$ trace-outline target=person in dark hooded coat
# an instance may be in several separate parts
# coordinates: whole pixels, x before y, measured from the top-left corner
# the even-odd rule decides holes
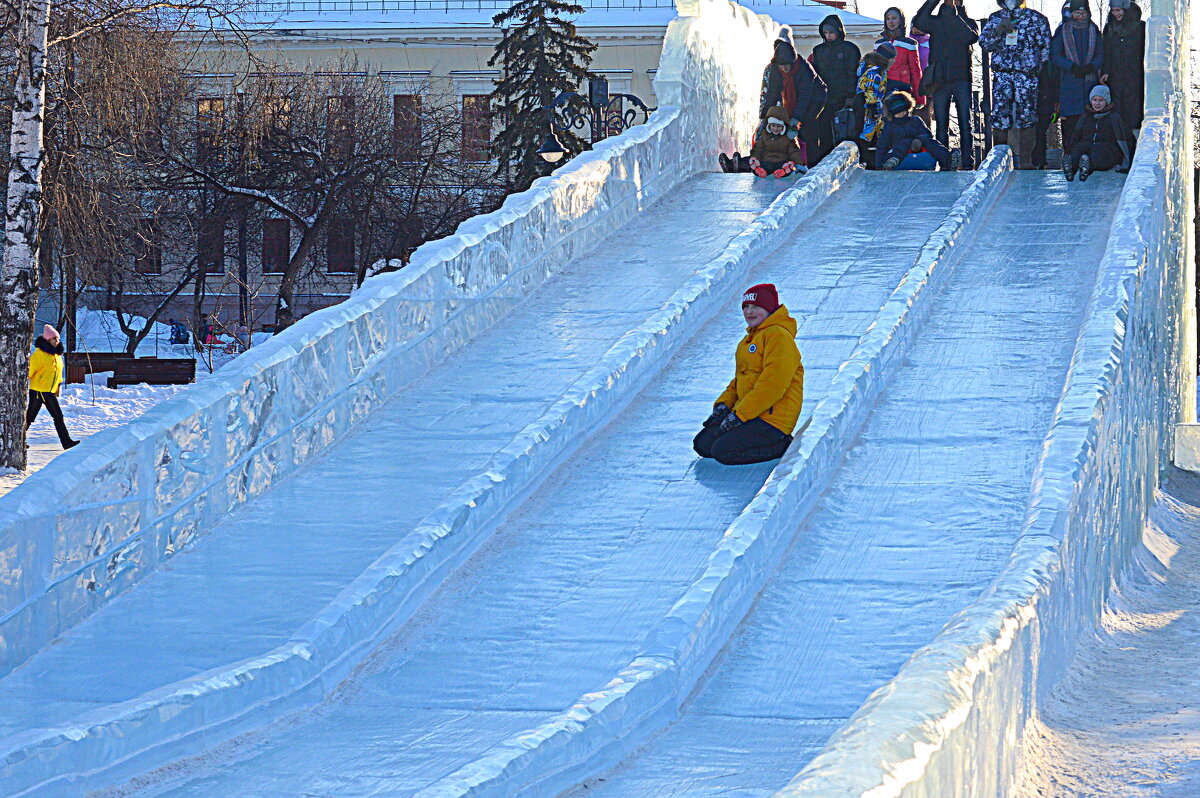
[[[854,108],[858,79],[858,66],[862,56],[858,47],[847,40],[843,23],[837,14],[829,14],[818,27],[823,41],[815,47],[808,59],[814,70],[827,86],[827,97],[818,122],[817,151],[809,151],[810,162],[814,164],[830,152],[840,142],[833,129],[834,117],[841,110]],[[855,132],[861,128],[861,120],[853,119],[847,140],[853,139]]]
[[[1068,0],[1063,9],[1063,21],[1051,40],[1051,63],[1058,69],[1059,83],[1059,115],[1063,142],[1072,140],[1074,126],[1084,112],[1090,90],[1100,82],[1100,70],[1103,63],[1104,50],[1101,32],[1093,22],[1087,0]]]
[[[926,0],[913,20],[913,26],[929,34],[929,68],[923,72],[922,81],[924,92],[931,97],[938,141],[944,147],[949,147],[949,122],[951,100],[955,105],[959,125],[960,147],[963,165],[969,169],[974,168],[974,154],[971,115],[973,70],[971,48],[979,40],[978,25],[967,12],[962,0]],[[940,3],[938,13],[933,13]]]
[[[1110,88],[1114,105],[1122,120],[1133,130],[1140,128],[1144,117],[1144,68],[1146,27],[1140,7],[1132,0],[1111,0],[1110,13],[1103,32],[1104,52],[1101,81]]]
[[[789,27],[782,26],[778,37],[774,44],[774,56],[764,71],[760,100],[759,131],[764,130],[768,114],[777,106],[782,106],[789,116],[788,135],[794,138],[798,133],[808,152],[815,152],[818,142],[818,125],[827,95],[826,85],[805,60],[798,58]]]

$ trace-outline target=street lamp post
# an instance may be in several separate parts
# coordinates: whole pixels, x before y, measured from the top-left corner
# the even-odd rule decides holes
[[[566,152],[555,131],[582,130],[586,127],[590,128],[591,142],[594,144],[610,135],[617,135],[637,123],[639,113],[646,121],[655,109],[649,107],[637,96],[625,93],[609,94],[607,78],[592,75],[589,79],[588,93],[586,97],[577,92],[563,92],[548,105],[542,107],[547,114],[549,129],[537,153],[546,163],[555,164],[563,158]],[[585,101],[587,109],[580,111],[577,107],[577,100]]]

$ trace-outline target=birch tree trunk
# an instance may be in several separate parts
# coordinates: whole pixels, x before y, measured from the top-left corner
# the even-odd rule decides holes
[[[28,359],[38,295],[37,267],[45,88],[45,67],[50,0],[21,0],[17,40],[18,66],[14,89],[2,272],[0,281],[0,465],[20,469],[26,466],[25,431],[24,416],[28,399]]]

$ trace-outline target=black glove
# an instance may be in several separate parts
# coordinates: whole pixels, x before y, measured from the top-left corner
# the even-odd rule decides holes
[[[1004,17],[997,25],[997,29],[1000,33],[1005,34],[1011,33],[1015,28],[1014,20],[1010,17]]]
[[[735,412],[729,412],[722,421],[719,429],[721,433],[725,433],[735,428],[743,423],[742,421]]]
[[[704,421],[703,426],[706,427],[719,424],[730,414],[730,408],[723,403],[718,403],[714,408],[710,416]]]
[[[1071,66],[1071,71],[1074,77],[1079,78],[1085,78],[1091,69],[1085,65],[1075,64]]]

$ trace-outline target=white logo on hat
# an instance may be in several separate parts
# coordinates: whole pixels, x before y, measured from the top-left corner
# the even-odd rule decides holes
[[[743,297],[743,303],[750,302],[754,302],[757,298],[757,293],[746,293]]]

